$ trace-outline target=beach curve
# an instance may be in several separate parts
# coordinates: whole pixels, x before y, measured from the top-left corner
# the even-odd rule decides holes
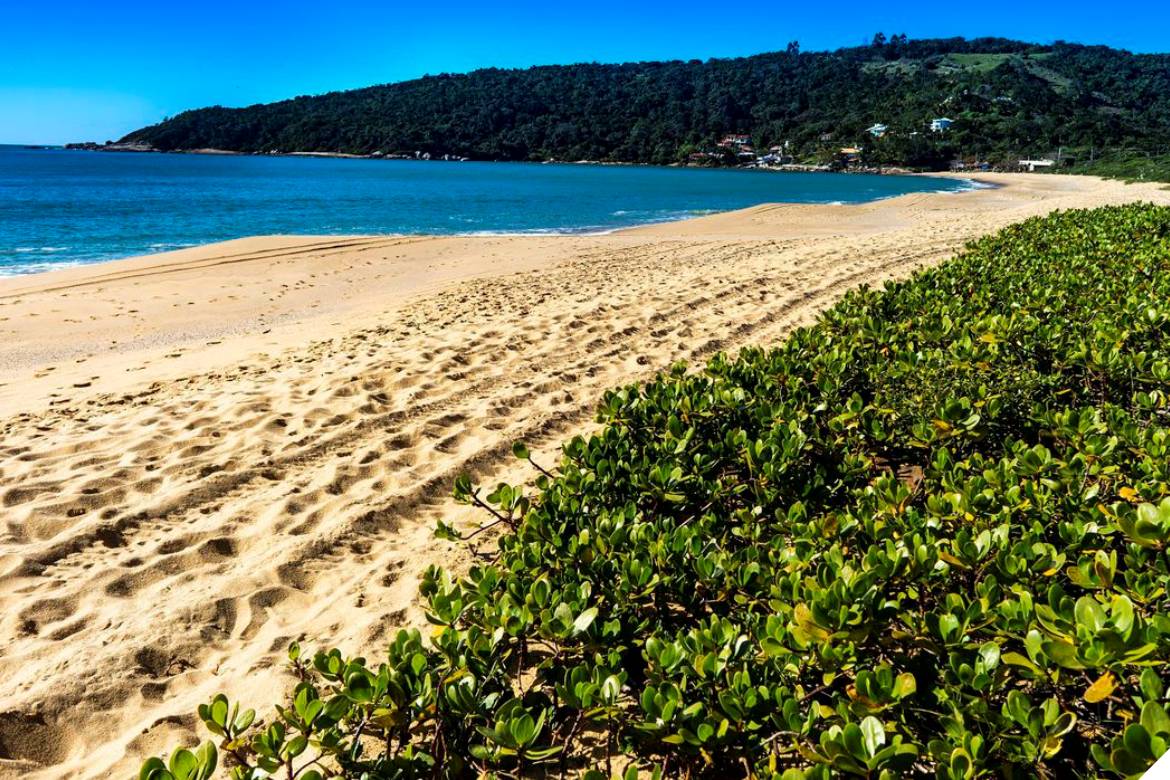
[[[376,237],[265,237],[0,281],[0,416],[4,432],[0,495],[7,521],[0,542],[0,680],[0,776],[91,777],[132,773],[140,758],[195,734],[194,707],[222,689],[261,707],[288,681],[282,671],[283,649],[292,638],[374,654],[395,628],[424,623],[415,598],[418,577],[428,563],[459,561],[460,550],[431,536],[434,519],[469,520],[447,497],[454,475],[466,470],[484,480],[527,476],[508,456],[513,439],[528,441],[539,463],[553,464],[560,441],[589,427],[594,404],[606,388],[647,377],[678,359],[700,361],[717,351],[777,342],[854,286],[899,278],[950,255],[968,240],[1049,210],[1142,200],[1170,203],[1163,188],[1076,177],[988,175],[999,188],[952,194],[917,194],[851,206],[773,205],[591,236]]]

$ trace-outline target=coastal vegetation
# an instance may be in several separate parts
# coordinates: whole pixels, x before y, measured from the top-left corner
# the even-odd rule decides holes
[[[1153,181],[1170,182],[1170,152],[1162,155],[1120,150],[1095,159],[1085,161],[1070,167],[1068,172],[1074,173],[1094,175],[1134,182],[1141,181]]]
[[[955,159],[1014,165],[1021,158],[1055,154],[1061,161],[1084,160],[1116,147],[1165,153],[1170,132],[1170,55],[1138,55],[1106,47],[1069,44],[1037,45],[997,38],[916,40],[878,34],[871,45],[828,52],[803,52],[795,41],[784,51],[734,59],[534,67],[523,70],[485,69],[462,75],[444,74],[398,83],[239,108],[214,107],[188,111],[122,138],[127,147],[172,150],[216,149],[255,153],[306,152],[467,158],[481,160],[585,160],[666,164],[698,160],[706,164],[734,163],[741,148],[718,144],[729,134],[747,135],[746,145],[758,152],[775,148],[777,158],[806,164],[836,161],[843,148],[858,148],[865,164],[944,168]],[[930,129],[935,119],[951,120],[944,128]]]
[[[647,384],[614,389],[600,402],[598,433],[566,442],[559,465],[538,463],[521,442],[513,453],[533,466],[533,485],[476,486],[464,476],[454,486],[455,499],[483,510],[483,526],[437,528],[443,538],[477,544],[469,571],[426,570],[420,592],[432,631],[400,630],[379,658],[354,657],[338,649],[288,648],[296,685],[275,710],[220,694],[197,712],[215,740],[143,764],[142,780],[275,776],[315,780],[332,776],[382,778],[551,775],[798,778],[858,777],[1138,777],[1168,746],[1166,671],[1170,646],[1170,208],[1133,204],[1035,218],[972,244],[955,259],[882,289],[859,288],[780,346],[717,356],[699,371],[678,364]]]

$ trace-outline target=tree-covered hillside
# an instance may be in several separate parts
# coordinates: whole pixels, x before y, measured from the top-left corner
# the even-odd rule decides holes
[[[871,46],[808,54],[793,42],[786,51],[734,59],[535,67],[524,70],[485,69],[464,75],[445,75],[236,109],[217,107],[189,111],[123,138],[164,150],[211,148],[252,152],[428,153],[494,160],[575,159],[670,163],[711,148],[726,133],[749,133],[757,149],[785,143],[797,160],[823,157],[845,145],[861,144],[869,161],[935,167],[956,156],[1002,159],[1046,153],[1059,147],[1075,152],[1126,147],[1157,151],[1170,145],[1170,55],[1138,55],[1105,47],[1064,44],[1042,46],[1001,39],[910,40],[878,35]],[[946,132],[929,132],[929,122],[939,116],[955,120]],[[876,123],[887,125],[886,135],[876,139],[865,130]]]

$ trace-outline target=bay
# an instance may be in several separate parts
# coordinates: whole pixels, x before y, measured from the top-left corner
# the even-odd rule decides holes
[[[574,164],[504,163],[176,154],[108,153],[0,146],[0,275],[35,272],[261,234],[383,234],[588,233],[685,218],[769,202],[806,203],[855,203],[923,191],[960,191],[977,185],[969,181],[930,177]]]

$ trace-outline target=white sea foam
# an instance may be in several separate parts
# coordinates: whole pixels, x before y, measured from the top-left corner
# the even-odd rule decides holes
[[[5,266],[0,264],[0,278],[16,276],[65,269],[90,264],[84,261],[66,261],[62,262],[38,262],[24,263]]]
[[[999,185],[990,182],[980,181],[973,179],[962,178],[958,180],[960,187],[942,188],[928,191],[933,194],[956,194],[978,190],[992,189],[996,189]]]

